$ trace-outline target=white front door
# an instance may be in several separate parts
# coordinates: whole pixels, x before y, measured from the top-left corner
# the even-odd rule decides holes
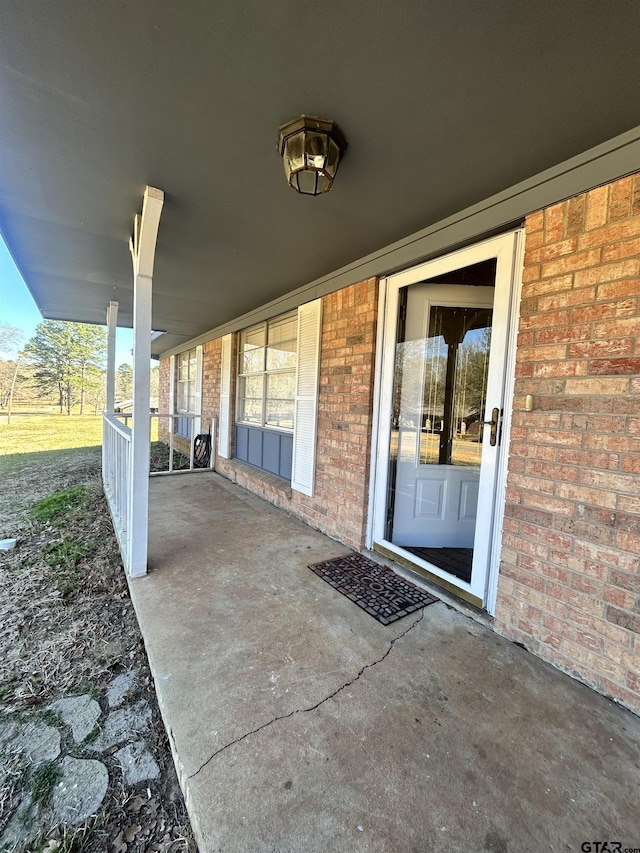
[[[395,381],[397,452],[392,541],[401,546],[473,549],[484,431],[480,428],[486,399],[494,286],[490,285],[469,286],[425,283],[410,286],[403,291],[404,330],[397,341]]]
[[[391,277],[387,281],[387,304],[376,476],[374,547],[402,557],[404,561],[480,606],[486,606],[488,577],[491,563],[505,389],[505,376],[516,235],[509,234]]]

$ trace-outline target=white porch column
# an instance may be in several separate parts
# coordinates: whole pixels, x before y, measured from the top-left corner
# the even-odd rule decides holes
[[[144,196],[142,216],[136,216],[134,223],[134,235],[130,243],[134,270],[133,339],[133,394],[128,533],[129,572],[132,577],[143,576],[147,570],[149,468],[150,446],[150,382],[152,283],[157,234],[164,197],[163,191],[147,186]]]
[[[116,301],[111,301],[106,312],[107,328],[107,362],[106,385],[106,412],[111,414],[114,410],[115,402],[115,360],[116,338],[117,316],[119,303]]]

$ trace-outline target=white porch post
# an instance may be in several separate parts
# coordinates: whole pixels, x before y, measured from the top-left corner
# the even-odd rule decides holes
[[[133,578],[146,574],[147,564],[149,469],[150,445],[150,377],[152,282],[157,234],[164,198],[163,191],[150,187],[145,188],[142,216],[135,216],[134,235],[130,242],[134,270],[133,339],[133,392],[128,533],[129,551],[129,573]]]
[[[118,307],[119,303],[116,301],[111,301],[106,313],[107,327],[107,362],[106,385],[106,409],[107,413],[113,413],[115,404],[115,360],[116,334]]]

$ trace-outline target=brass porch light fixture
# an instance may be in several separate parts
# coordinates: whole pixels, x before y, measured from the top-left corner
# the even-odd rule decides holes
[[[285,173],[289,185],[301,194],[318,195],[330,191],[341,158],[347,147],[346,139],[335,122],[312,116],[303,115],[286,123],[279,128],[278,145],[279,154],[283,157]]]

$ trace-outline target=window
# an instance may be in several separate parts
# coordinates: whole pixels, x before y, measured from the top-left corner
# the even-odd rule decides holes
[[[178,354],[176,407],[175,411],[180,414],[185,413],[196,414],[197,358],[197,347]],[[176,430],[177,434],[187,438],[191,438],[191,418],[178,418],[176,422]]]
[[[249,328],[241,333],[239,352],[238,403],[237,422],[264,428],[293,431],[297,357],[297,312]]]
[[[231,432],[235,436],[234,453],[236,458],[289,481],[292,489],[310,496],[314,495],[320,347],[322,319],[322,298],[302,305],[295,311],[244,330],[239,336],[236,421],[234,430],[229,402],[232,378],[231,335],[221,338],[220,422],[218,453],[222,458],[229,458],[231,451]]]
[[[237,397],[237,413],[235,433],[235,457],[287,480],[291,480],[298,349],[297,333],[298,317],[297,311],[243,330],[239,338]]]
[[[197,363],[196,348],[190,350],[182,353],[178,357],[177,400],[176,411],[181,413],[186,412],[195,413],[196,373]]]

